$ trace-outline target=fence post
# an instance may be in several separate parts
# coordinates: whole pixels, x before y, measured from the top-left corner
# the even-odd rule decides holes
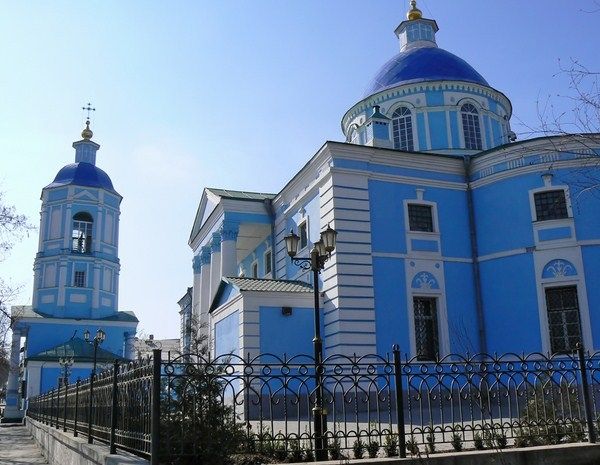
[[[577,349],[581,374],[583,394],[584,406],[586,415],[589,443],[596,443],[596,435],[592,413],[592,405],[590,395],[588,380],[587,369],[583,344],[579,343],[577,345]]]
[[[63,417],[63,432],[67,432],[67,427],[66,425],[67,421],[67,417],[68,397],[68,380],[65,378],[64,382],[65,388],[64,402]]]
[[[404,409],[403,396],[401,359],[400,354],[399,345],[393,344],[393,349],[394,367],[396,400],[397,416],[397,423],[399,438],[399,449],[401,458],[406,458],[406,443]]]
[[[60,385],[58,385],[57,388],[57,395],[56,414],[56,420],[55,427],[60,430],[60,402],[61,392]]]
[[[151,403],[151,465],[159,465],[160,435],[160,406],[161,384],[161,349],[153,349],[153,369]]]
[[[74,421],[74,437],[78,437],[78,425],[79,395],[80,379],[78,378],[76,382],[75,400]]]
[[[53,426],[54,420],[54,389],[52,389],[50,395],[50,412],[49,425],[52,429]]]
[[[119,362],[115,359],[113,367],[112,399],[111,412],[111,419],[110,442],[110,454],[116,454],[116,447],[115,443],[117,422],[118,394],[117,388],[118,384],[118,380]]]

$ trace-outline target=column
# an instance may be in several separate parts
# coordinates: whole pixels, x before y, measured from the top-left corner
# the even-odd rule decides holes
[[[239,224],[232,222],[224,222],[220,230],[221,236],[221,275],[225,277],[232,276],[237,276],[237,239],[239,231]]]
[[[192,313],[193,323],[199,321],[200,313],[200,301],[201,279],[201,258],[199,254],[193,257],[193,279],[192,302]]]
[[[203,246],[200,253],[201,265],[200,294],[200,311],[198,323],[200,324],[199,333],[208,334],[208,314],[210,302],[210,285],[211,263],[211,246]]]
[[[222,276],[221,271],[221,235],[218,233],[213,233],[212,237],[211,248],[211,276],[210,299],[211,303],[216,294],[221,281]]]
[[[9,375],[7,386],[6,405],[3,422],[7,422],[9,420],[19,420],[23,417],[23,413],[20,409],[18,388],[20,367],[19,366],[21,331],[17,329],[13,329],[12,336],[10,360]]]

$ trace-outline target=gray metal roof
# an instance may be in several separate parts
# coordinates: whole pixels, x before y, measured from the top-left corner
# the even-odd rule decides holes
[[[241,277],[228,277],[224,279],[236,287],[241,291],[277,292],[313,293],[313,286],[305,282],[293,280],[264,279]]]
[[[250,192],[230,190],[213,188],[207,188],[207,190],[220,197],[225,198],[235,199],[242,200],[254,200],[263,201],[266,199],[273,199],[276,194],[264,193]]]

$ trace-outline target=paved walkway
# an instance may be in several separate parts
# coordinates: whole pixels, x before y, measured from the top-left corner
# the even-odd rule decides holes
[[[28,432],[24,426],[3,426],[0,427],[0,465],[14,465],[37,464],[46,464],[48,463],[42,455],[40,450],[33,438]]]

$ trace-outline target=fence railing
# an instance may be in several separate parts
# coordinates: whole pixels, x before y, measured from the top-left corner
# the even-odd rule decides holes
[[[282,458],[309,459],[315,455],[315,444],[324,443],[332,458],[355,453],[362,447],[372,455],[383,449],[387,455],[406,456],[407,452],[486,447],[497,448],[578,441],[595,442],[600,415],[600,354],[585,354],[582,347],[576,353],[547,356],[542,354],[450,355],[432,362],[402,358],[397,346],[388,356],[330,356],[317,366],[311,356],[278,357],[271,354],[243,358],[233,355],[208,358],[200,354],[189,354],[161,361],[161,350],[154,350],[154,359],[122,366],[118,364],[95,378],[90,410],[90,379],[55,389],[29,400],[27,415],[55,427],[86,435],[89,427],[94,438],[109,444],[112,452],[122,449],[151,459],[151,463],[192,463],[225,434],[230,434],[229,442],[245,449]],[[315,370],[320,370],[325,416],[323,438],[315,438],[313,418],[316,399]]]

